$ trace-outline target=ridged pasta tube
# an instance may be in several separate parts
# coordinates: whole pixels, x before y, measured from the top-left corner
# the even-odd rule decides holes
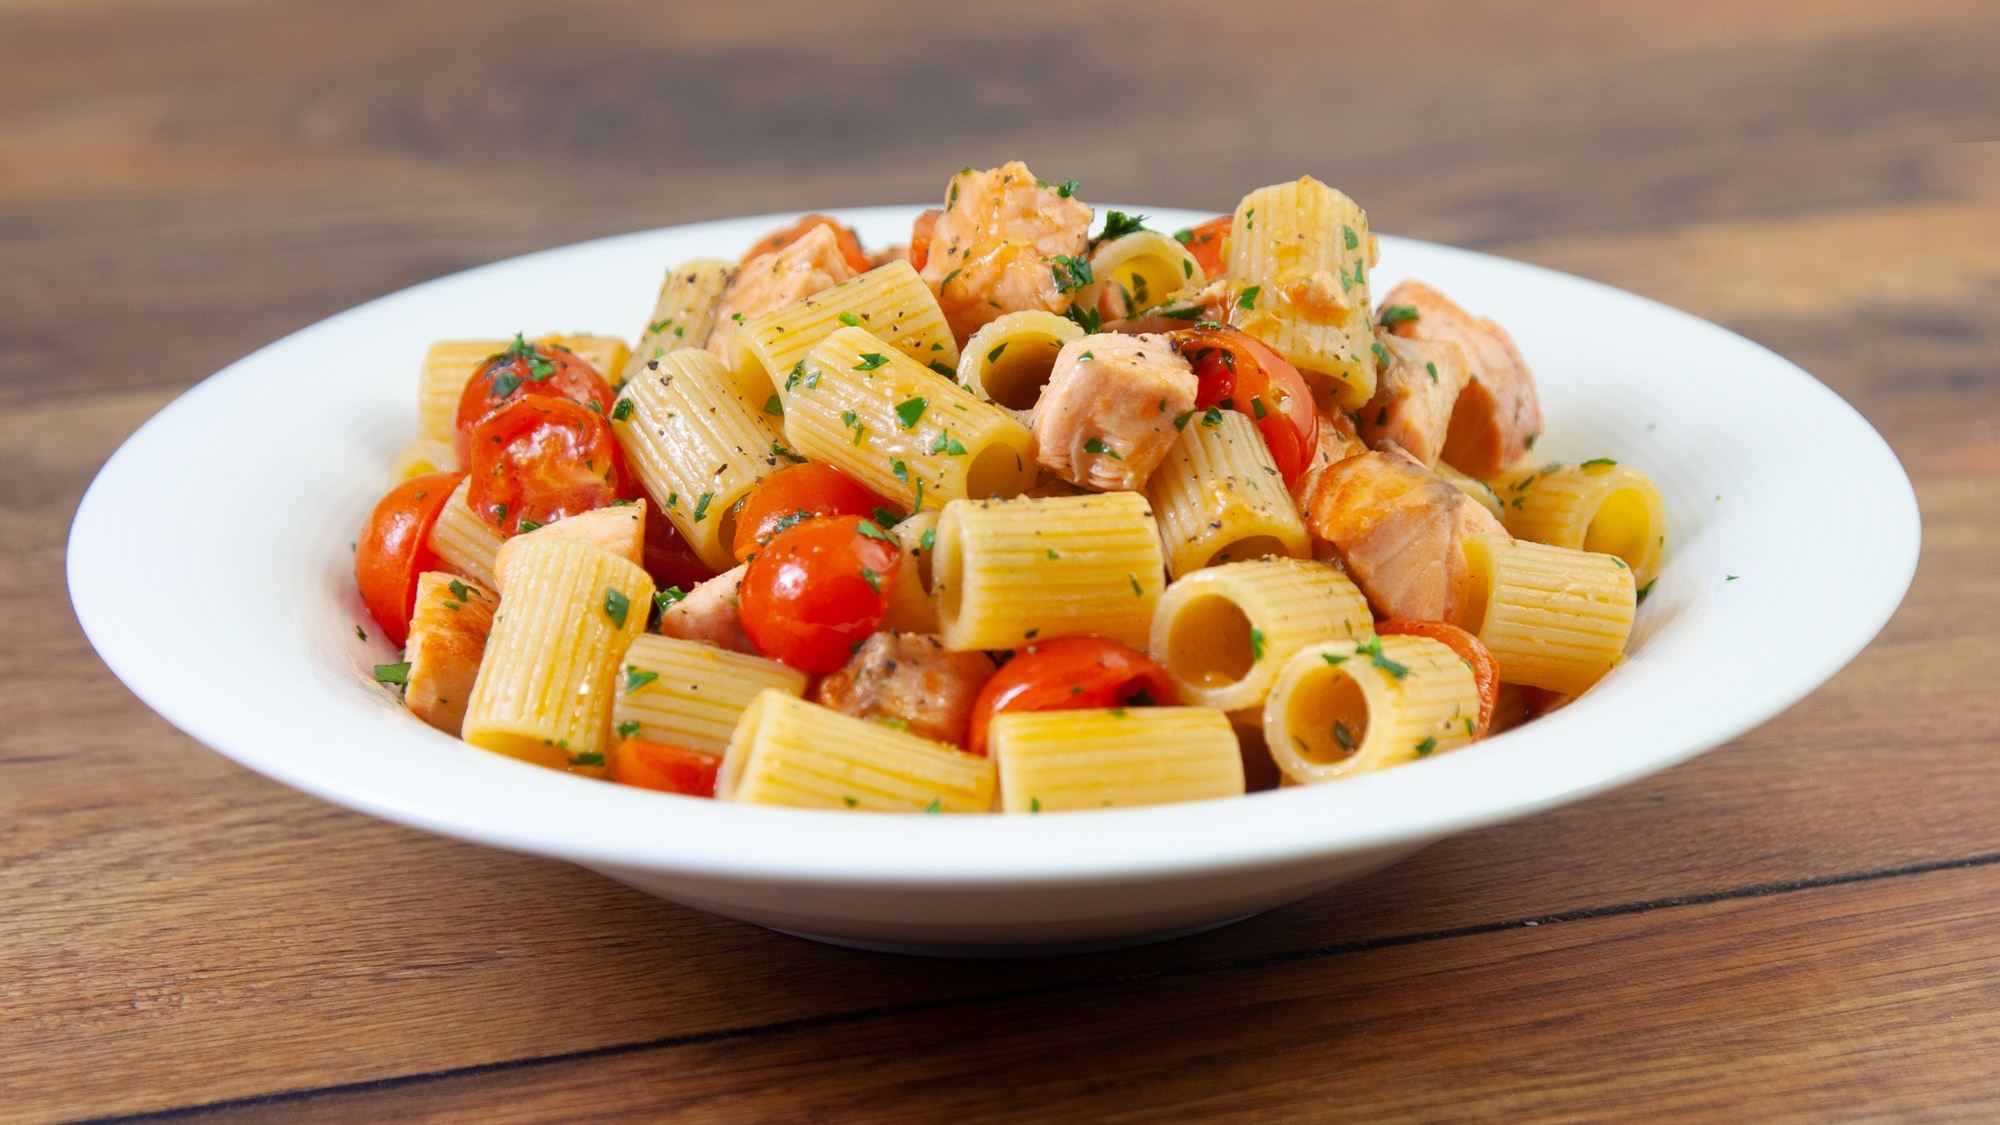
[[[938,513],[926,509],[898,523],[892,530],[903,550],[903,566],[900,579],[893,585],[889,602],[881,624],[881,629],[896,632],[933,634],[939,631],[938,600],[933,587],[934,580],[933,561]]]
[[[1237,411],[1217,409],[1188,416],[1180,438],[1148,480],[1147,490],[1157,511],[1170,573],[1178,579],[1213,563],[1275,555],[1309,557],[1311,539],[1266,445],[1250,419]]]
[[[498,587],[494,561],[504,541],[493,520],[473,513],[469,505],[470,478],[459,483],[437,517],[430,536],[430,546],[441,562],[454,571],[489,588]]]
[[[476,746],[549,767],[603,777],[610,740],[613,694],[622,659],[633,639],[645,630],[654,586],[646,571],[607,551],[576,539],[527,535],[510,553],[501,598],[462,725],[462,737]]]
[[[750,318],[737,327],[730,340],[731,365],[747,396],[760,403],[825,338],[843,327],[857,327],[948,380],[955,378],[960,356],[955,339],[932,291],[905,260],[876,268],[782,309]]]
[[[619,372],[604,372],[607,378],[629,383],[636,378],[646,363],[683,348],[703,348],[714,326],[717,308],[734,266],[726,259],[700,258],[681,263],[666,275],[647,325],[626,363]]]
[[[1130,317],[1161,304],[1180,291],[1203,288],[1208,280],[1200,264],[1182,244],[1162,232],[1141,230],[1100,243],[1089,259],[1096,283],[1079,295],[1079,303],[1088,300],[1108,320]]]
[[[946,506],[936,528],[933,574],[942,639],[950,650],[1009,649],[1034,639],[1088,633],[1108,637],[1139,650],[1145,648],[1163,583],[1159,533],[1146,500],[1136,493],[1119,492],[1094,495],[990,501],[956,501]]]
[[[1299,649],[1329,640],[1364,637],[1373,631],[1373,619],[1364,595],[1345,574],[1332,565],[1309,560],[1278,558],[1225,564],[1192,573],[1173,582],[1160,600],[1151,628],[1150,653],[1173,678],[1184,702],[1235,711],[1262,703],[1284,662]]]
[[[721,649],[712,645],[649,634],[636,636],[623,658],[611,715],[616,733],[721,756],[724,752],[742,714],[760,692],[770,689],[802,697],[808,680],[805,674],[775,661]]]
[[[1666,533],[1666,509],[1655,484],[1646,473],[1608,459],[1595,459],[1576,466],[1553,464],[1536,469],[1511,473],[1492,483],[1505,508],[1499,513],[1508,531],[1518,538],[1560,547],[1614,555],[1630,567],[1635,583],[1642,588],[1657,576],[1662,563]]]
[[[989,812],[996,782],[992,761],[881,724],[855,718],[770,688],[757,695],[743,714],[725,753],[716,784],[717,799],[769,805],[893,812]]]
[[[1460,747],[1472,740],[1479,711],[1479,696],[1471,668],[1446,645],[1422,636],[1387,636],[1324,643],[1299,650],[1283,666],[1263,709],[1264,736],[1269,753],[1287,779],[1298,784],[1322,782],[1407,762]]]
[[[826,336],[786,381],[784,426],[787,442],[800,456],[832,464],[912,512],[967,497],[1014,496],[1032,486],[1036,472],[1030,431],[1005,411],[978,398],[860,328],[844,327]]]
[[[1008,313],[981,327],[969,340],[958,363],[958,382],[974,394],[1009,411],[1019,421],[1027,426],[1063,345],[1084,335],[1080,327],[1066,318],[1040,309]]]
[[[997,769],[1003,813],[1029,813],[1150,805],[1241,795],[1245,792],[1245,776],[1238,740],[1225,713],[1206,707],[1140,707],[1107,709],[1002,713],[992,720],[988,744]]]
[[[1563,548],[1490,534],[1472,534],[1462,540],[1471,578],[1469,603],[1461,623],[1492,651],[1502,681],[1572,694],[1585,690],[1621,661],[1634,616],[1636,600],[1632,569],[1615,556]]]
[[[710,568],[721,571],[734,566],[735,506],[762,478],[778,470],[782,462],[773,446],[778,437],[762,404],[749,403],[720,361],[702,349],[682,348],[647,363],[639,377],[629,382],[609,414],[612,429],[630,465],[690,546]]]
[[[440,443],[453,450],[451,462],[438,468],[447,469],[463,468],[457,462],[455,447],[457,409],[467,383],[485,360],[508,349],[509,342],[504,340],[448,340],[433,343],[427,351],[418,380],[418,433],[420,439]]]
[[[1231,324],[1267,343],[1310,378],[1320,375],[1342,409],[1357,409],[1373,396],[1376,379],[1368,279],[1372,244],[1365,212],[1344,194],[1307,175],[1296,182],[1257,189],[1242,199],[1234,215],[1227,269]]]

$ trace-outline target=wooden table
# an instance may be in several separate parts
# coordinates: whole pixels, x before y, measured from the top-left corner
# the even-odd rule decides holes
[[[472,3],[12,0],[0,9],[0,616],[0,1121],[149,1120],[1058,1119],[1995,1119],[2000,1113],[2000,143],[2000,99],[2000,11],[1983,2],[1387,5],[1135,5],[1125,17],[1083,4],[810,6]],[[1313,172],[1357,196],[1380,227],[1595,276],[1714,319],[1798,361],[1857,406],[1890,439],[1916,482],[1926,533],[1915,589],[1878,642],[1824,689],[1771,723],[1697,761],[1591,801],[1447,841],[1374,878],[1211,934],[1135,951],[1043,961],[954,963],[862,954],[803,942],[650,899],[575,868],[438,839],[334,808],[242,770],[173,730],[124,691],[92,654],[64,604],[63,541],[78,498],[105,456],[147,416],[216,367],[279,335],[385,291],[501,256],[636,228],[767,210],[934,198],[949,171],[1017,156],[1099,198],[1225,209],[1248,187]]]

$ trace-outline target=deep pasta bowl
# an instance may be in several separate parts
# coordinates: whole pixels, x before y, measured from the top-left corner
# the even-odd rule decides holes
[[[1286,903],[1383,866],[1441,837],[1584,797],[1685,760],[1759,724],[1820,686],[1872,639],[1900,602],[1916,567],[1920,529],[1913,491],[1891,450],[1858,414],[1804,371],[1757,345],[1702,320],[1593,282],[1466,251],[1384,236],[1376,286],[1418,276],[1511,331],[1540,381],[1551,459],[1618,458],[1648,470],[1666,501],[1671,529],[1665,569],[1639,612],[1626,661],[1584,697],[1547,718],[1451,754],[1329,784],[1168,806],[1039,816],[886,816],[753,807],[660,794],[549,771],[468,746],[422,725],[370,678],[369,666],[396,658],[383,640],[363,639],[349,547],[414,427],[415,374],[430,341],[570,330],[629,333],[644,321],[662,269],[696,255],[733,255],[787,217],[762,216],[626,235],[498,262],[375,300],[275,342],[200,383],[143,426],[108,461],[81,504],[69,539],[68,574],[75,610],[98,653],[136,695],[188,734],[252,769],[346,807],[461,839],[568,860],[670,900],[787,931],[875,947],[983,954],[1103,946],[1193,931]],[[893,206],[840,213],[876,245],[899,240],[917,209]],[[1169,230],[1207,216],[1137,207]]]

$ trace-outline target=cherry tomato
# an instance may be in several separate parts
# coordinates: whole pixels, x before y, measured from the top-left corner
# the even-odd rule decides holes
[[[643,554],[644,566],[660,591],[673,586],[685,591],[715,576],[715,572],[704,563],[657,504],[648,503]]]
[[[834,467],[816,461],[785,467],[763,479],[744,501],[737,515],[732,549],[738,561],[747,560],[778,533],[808,518],[839,515],[870,516],[890,505],[888,501]]]
[[[1148,657],[1112,640],[1091,636],[1069,636],[1036,643],[1023,648],[985,684],[971,708],[968,750],[984,757],[988,728],[993,717],[1004,712],[1106,708],[1135,703],[1171,705],[1178,701],[1177,691],[1164,668]]]
[[[631,737],[623,738],[612,755],[610,778],[617,783],[656,790],[701,797],[713,797],[721,759],[716,756],[680,747]]]
[[[356,544],[355,572],[362,600],[382,631],[398,648],[406,643],[415,603],[419,576],[425,571],[439,569],[438,561],[429,544],[431,531],[442,508],[465,473],[442,472],[416,476],[397,485],[376,505]]]
[[[1175,346],[1192,365],[1198,379],[1197,408],[1223,407],[1252,417],[1288,487],[1310,466],[1319,442],[1318,413],[1311,392],[1295,368],[1265,344],[1236,329],[1205,324],[1174,333]]]
[[[942,213],[941,209],[931,208],[922,212],[914,222],[908,252],[908,262],[914,268],[921,271],[927,262],[929,246],[937,223]]]
[[[1189,237],[1183,244],[1211,281],[1221,277],[1225,271],[1227,254],[1234,216],[1222,216],[1192,228]]]
[[[473,428],[468,504],[474,512],[492,520],[506,536],[567,516],[600,508],[620,497],[625,474],[621,455],[608,422],[601,414],[567,399],[530,394],[489,414]]]
[[[857,645],[878,629],[903,562],[900,545],[872,521],[849,515],[806,520],[778,534],[750,562],[737,596],[744,633],[762,653],[809,673],[826,674],[845,665]]]
[[[568,399],[581,404],[597,403],[600,410],[610,410],[616,398],[603,378],[589,363],[566,348],[540,343],[530,345],[517,336],[514,346],[488,359],[468,382],[460,398],[455,417],[455,441],[461,464],[468,464],[472,428],[494,410],[529,395],[542,395]]]
[[[862,248],[855,232],[831,217],[821,214],[811,214],[802,218],[792,226],[772,233],[754,244],[744,256],[744,260],[763,254],[781,250],[802,238],[815,227],[825,225],[833,229],[841,255],[856,272],[867,272],[873,265]]]
[[[1480,702],[1480,711],[1474,738],[1481,739],[1488,735],[1497,703],[1499,685],[1497,663],[1490,651],[1476,636],[1457,626],[1441,621],[1415,620],[1388,620],[1376,625],[1376,633],[1383,635],[1406,635],[1426,637],[1443,643],[1468,663],[1472,669]]]

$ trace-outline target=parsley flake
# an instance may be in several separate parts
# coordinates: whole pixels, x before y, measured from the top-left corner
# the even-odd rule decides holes
[[[1099,438],[1094,437],[1086,440],[1084,447],[1085,453],[1103,455],[1122,462],[1125,458],[1114,449],[1108,446]]]
[[[768,415],[779,417],[783,417],[784,411],[780,397],[775,392],[768,398],[763,411]]]
[[[1250,631],[1250,639],[1253,655],[1253,661],[1261,662],[1265,655],[1266,639],[1265,635],[1260,629],[1253,627]]]
[[[698,499],[693,512],[693,520],[698,523],[703,521],[707,510],[714,498],[714,493],[705,491]]]
[[[1600,457],[1587,460],[1581,463],[1580,468],[1588,469],[1594,466],[1616,466],[1618,463],[1615,459],[1607,457]]]
[[[862,325],[862,322],[858,316],[850,311],[843,311],[838,314],[837,321],[843,325],[853,327],[858,327]]]
[[[1416,744],[1415,751],[1419,758],[1426,757],[1435,750],[1437,742],[1435,737],[1428,737]]]
[[[1333,728],[1333,734],[1336,741],[1343,749],[1351,753],[1355,747],[1355,741],[1352,734],[1343,721],[1335,721]]]
[[[893,408],[904,429],[912,429],[922,417],[928,406],[927,399],[921,396],[914,396],[899,403]]]
[[[1381,313],[1379,321],[1382,325],[1387,326],[1407,322],[1416,322],[1419,318],[1419,311],[1412,305],[1394,305],[1384,308]]]
[[[882,353],[860,353],[858,357],[862,361],[854,365],[853,369],[859,371],[871,371],[886,365],[890,360]]]
[[[1245,289],[1238,297],[1237,305],[1240,309],[1249,310],[1254,310],[1256,306],[1256,300],[1261,291],[1261,286],[1253,285]]]
[[[399,663],[374,665],[373,670],[374,678],[379,683],[401,685],[407,685],[411,665],[408,661]]]
[[[643,728],[641,723],[637,721],[627,721],[616,724],[616,733],[622,738],[630,738],[638,736]]]
[[[606,616],[616,627],[623,628],[627,622],[630,605],[628,597],[617,589],[607,587],[604,598],[603,607]]]
[[[872,538],[886,543],[897,544],[896,540],[871,520],[863,519],[857,526],[857,532],[865,537]]]
[[[630,420],[635,410],[633,399],[621,397],[615,404],[611,414],[612,419],[618,421]]]
[[[623,685],[623,690],[628,694],[634,692],[658,679],[658,673],[641,669],[635,665],[626,665]]]

